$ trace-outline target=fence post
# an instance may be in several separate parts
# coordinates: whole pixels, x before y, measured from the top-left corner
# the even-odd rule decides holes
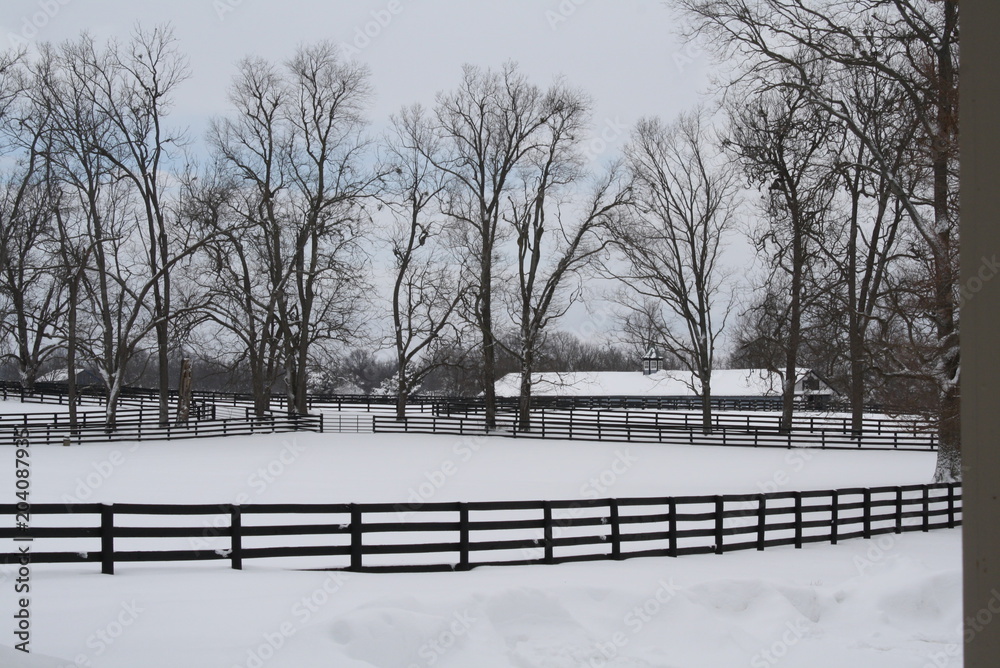
[[[542,501],[543,515],[544,547],[544,560],[546,564],[550,564],[554,563],[553,526],[552,511],[551,502],[547,501]]]
[[[102,574],[114,575],[114,513],[112,504],[101,504],[101,552]]]
[[[831,544],[836,545],[838,541],[839,519],[839,493],[837,490],[833,490],[831,496]]]
[[[955,487],[957,483],[951,482],[948,487],[948,528],[955,528]]]
[[[618,499],[611,499],[609,502],[609,509],[611,529],[611,555],[612,559],[618,560],[622,559],[621,548],[620,515]]]
[[[674,498],[668,499],[668,515],[669,549],[669,556],[673,557],[677,557],[678,546],[677,533],[677,513],[676,502]]]
[[[766,528],[766,517],[767,513],[766,504],[766,494],[758,494],[758,509],[757,539],[756,550],[761,551],[765,550]]]
[[[463,571],[470,570],[470,525],[468,504],[464,502],[459,502],[459,563],[457,569]]]
[[[723,554],[724,550],[723,542],[724,538],[724,502],[723,497],[716,495],[715,500],[715,554]]]
[[[363,563],[363,536],[362,513],[357,504],[349,504],[351,520],[350,522],[351,542],[351,569],[356,571],[361,570]]]
[[[870,488],[865,488],[863,494],[863,538],[867,539],[871,539],[871,513],[872,509],[871,502],[871,492]]]
[[[802,545],[803,529],[802,524],[803,520],[802,511],[802,497],[801,492],[794,492],[795,520],[795,549],[801,549]]]
[[[896,494],[895,517],[895,525],[894,530],[896,534],[900,534],[902,531],[902,521],[903,505],[902,488],[898,486],[895,489]]]
[[[929,486],[924,485],[922,491],[922,532],[929,532],[929,524],[930,520],[929,515],[930,511],[929,506]]]
[[[237,570],[242,570],[242,534],[241,509],[239,505],[230,505],[230,515],[231,527],[230,531],[231,537],[231,568]]]

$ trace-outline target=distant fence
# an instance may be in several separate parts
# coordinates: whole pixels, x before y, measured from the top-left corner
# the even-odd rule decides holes
[[[0,414],[0,428],[20,426],[31,427],[68,427],[70,423],[70,416],[68,412],[54,412],[50,413],[34,413]],[[148,409],[138,408],[134,409],[122,409],[116,412],[116,423],[122,425],[132,423],[147,422],[158,417],[157,413]],[[76,415],[76,425],[82,427],[103,427],[106,423],[106,413],[102,410],[92,410],[82,409]]]
[[[664,397],[647,397],[637,404],[629,404],[626,397],[536,397],[541,408],[533,410],[531,431],[518,431],[516,400],[501,398],[497,429],[489,431],[491,435],[580,440],[620,441],[764,447],[805,447],[865,449],[936,449],[936,435],[930,425],[919,419],[864,418],[860,432],[853,429],[849,418],[818,415],[793,415],[790,431],[782,429],[779,415],[715,412],[712,419],[712,435],[701,434],[701,416],[693,412],[653,410],[653,406],[666,406]],[[395,420],[395,397],[355,395],[310,395],[309,404],[314,411],[327,412],[328,432],[405,432],[443,434],[486,434],[481,400],[414,396],[413,401],[428,413],[409,414],[404,422]],[[182,427],[158,427],[158,395],[152,390],[133,388],[123,391],[123,407],[115,431],[128,437],[166,438],[259,433],[258,422],[287,431],[297,430],[280,423],[284,414],[276,411],[255,416],[249,395],[197,392],[189,424]],[[26,415],[0,420],[0,427],[12,419],[42,428],[46,418]],[[96,417],[88,413],[79,421],[85,434],[92,424],[97,429]],[[53,412],[51,429],[59,429],[67,418]],[[620,400],[634,408],[607,408]],[[306,419],[301,428],[316,431]],[[203,426],[188,428],[201,419]],[[465,412],[453,413],[461,405]],[[351,413],[361,408],[366,414]],[[227,420],[215,420],[218,413]]]
[[[112,430],[101,424],[71,427],[68,422],[56,424],[19,424],[5,425],[0,422],[0,427],[9,426],[12,434],[16,432],[31,440],[32,444],[38,443],[63,445],[152,440],[172,440],[301,431],[324,432],[324,419],[322,415],[276,415],[272,416],[240,418],[204,421],[192,420],[187,423],[162,425],[146,420],[117,422]]]
[[[550,438],[576,440],[613,441],[694,445],[761,447],[811,447],[827,449],[904,450],[936,450],[936,437],[930,433],[898,431],[852,433],[837,429],[822,429],[785,431],[725,426],[716,428],[709,434],[703,434],[699,427],[640,420],[589,419],[578,415],[565,417],[544,415],[533,417],[530,431],[519,431],[515,420],[507,419],[498,423],[498,429],[487,430],[482,418],[411,416],[401,422],[390,416],[371,416],[373,431],[377,433],[418,433],[464,435],[490,435],[523,438]]]
[[[658,396],[636,395],[572,396],[536,395],[531,397],[531,409],[538,410],[602,409],[607,410],[702,410],[702,398],[695,396]],[[715,396],[710,401],[713,410],[736,411],[780,411],[782,407],[782,396],[742,397],[725,397]],[[479,412],[483,410],[483,399],[479,397],[440,397],[438,401],[439,411],[445,413]],[[797,411],[811,411],[850,410],[849,406],[835,402],[819,401],[818,397],[813,399],[801,398],[793,401],[793,409]],[[515,410],[519,402],[518,397],[497,397],[498,410]],[[864,407],[865,412],[882,412],[886,408],[880,405],[869,404]]]
[[[668,426],[700,429],[703,423],[702,414],[693,412],[661,411],[642,411],[623,409],[574,409],[559,411],[533,411],[531,419],[565,419],[577,417],[584,420],[626,421],[634,424],[645,423]],[[744,413],[712,412],[711,423],[714,429],[782,430],[781,416]],[[923,420],[911,418],[864,418],[861,422],[861,432],[877,434],[897,432],[913,432],[925,437],[934,438],[932,425]],[[789,426],[792,431],[801,432],[838,431],[846,433],[854,433],[851,418],[823,415],[793,415]]]
[[[1,528],[0,539],[32,538],[32,563],[100,563],[103,573],[112,574],[119,563],[226,560],[237,570],[249,559],[311,557],[309,568],[396,572],[466,570],[477,566],[531,564],[715,553],[819,543],[960,526],[963,505],[959,483],[817,491],[561,501],[527,501],[403,504],[256,504],[250,505],[32,504],[30,529]],[[203,518],[204,525],[149,526],[150,518]],[[3,504],[0,512],[14,521],[17,505]],[[4,563],[17,562],[18,552],[0,554]],[[58,527],[52,518],[64,518]]]
[[[532,410],[602,409],[607,410],[701,410],[701,398],[689,396],[553,396],[541,395],[530,398]],[[311,393],[307,398],[308,408],[349,409],[363,407],[367,410],[391,410],[397,404],[395,395],[331,394]],[[408,398],[407,407],[421,411],[432,411],[437,414],[470,413],[482,412],[484,404],[481,397],[415,394]],[[27,400],[66,403],[67,387],[65,383],[37,382],[32,393],[24,393],[20,383],[0,380],[0,398],[23,397]],[[762,397],[714,397],[711,402],[714,410],[733,411],[775,411],[781,409],[781,396]],[[235,405],[254,403],[253,394],[195,390],[192,396],[203,401]],[[158,390],[147,388],[123,387],[119,398],[123,403],[141,404],[145,402],[159,402]],[[80,385],[76,391],[82,403],[99,403],[106,400],[106,390],[98,385]],[[813,400],[799,399],[792,404],[796,411],[830,410],[849,410],[848,406],[835,403],[816,404]],[[514,412],[518,406],[518,397],[497,397],[498,411]],[[287,394],[276,393],[269,396],[273,410],[286,410]],[[866,412],[892,411],[891,407],[873,404],[864,406]],[[170,398],[176,400],[176,390],[170,390]]]

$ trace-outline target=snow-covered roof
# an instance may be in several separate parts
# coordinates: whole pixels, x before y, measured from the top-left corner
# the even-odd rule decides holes
[[[649,375],[633,372],[554,372],[533,374],[533,384],[532,393],[536,395],[561,396],[691,396],[697,393],[692,388],[700,388],[700,384],[689,371],[663,370]],[[782,387],[781,374],[761,369],[729,369],[713,371],[711,383],[713,396],[738,397],[781,396]],[[510,373],[498,380],[495,386],[497,395],[507,397],[519,395],[520,373]],[[801,368],[797,370],[797,381],[809,373],[809,369]]]

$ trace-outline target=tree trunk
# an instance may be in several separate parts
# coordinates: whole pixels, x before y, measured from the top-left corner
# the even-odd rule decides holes
[[[182,358],[180,377],[178,389],[178,397],[177,420],[178,424],[184,425],[188,423],[190,418],[190,409],[192,397],[192,371],[190,358]]]
[[[110,433],[116,429],[117,411],[121,388],[120,380],[116,377],[112,377],[109,386],[105,414],[105,430]]]
[[[702,418],[702,424],[703,434],[708,435],[712,433],[713,429],[713,420],[711,402],[711,370],[709,369],[703,376],[701,380]]]
[[[518,423],[517,430],[520,432],[531,432],[531,405],[532,383],[533,357],[530,351],[526,351],[522,359],[518,404]]]
[[[783,382],[781,428],[786,431],[791,429],[794,407],[798,355],[801,339],[801,301],[802,271],[800,261],[796,258],[792,274],[792,282],[789,315],[789,326]],[[800,254],[800,244],[797,239],[795,253]]]
[[[851,411],[851,428],[854,435],[860,437],[862,431],[864,414],[864,370],[863,361],[865,332],[861,322],[867,322],[867,317],[863,321],[858,297],[857,274],[857,252],[859,228],[859,188],[860,171],[857,171],[851,189],[851,214],[849,238],[847,252],[848,339],[850,374],[849,398]],[[871,244],[877,243],[877,239],[873,236]]]
[[[957,90],[950,40],[944,40],[937,54],[939,87],[936,125],[938,134],[932,145],[932,165],[934,181],[934,208],[939,254],[934,259],[937,334],[941,352],[939,382],[942,386],[938,427],[939,445],[935,482],[961,481],[960,386],[959,382],[960,360],[959,335],[956,320],[956,307],[953,291],[956,279],[952,257],[952,240],[950,232],[950,151],[952,144],[952,129],[956,121],[953,96]],[[957,29],[957,3],[945,2],[943,35],[954,36]]]
[[[164,314],[161,310],[156,316],[162,319],[156,326],[158,367],[159,423],[162,427],[169,424],[169,403],[170,393],[169,370],[169,346],[168,329]]]
[[[484,249],[480,280],[480,301],[478,318],[480,325],[483,347],[483,369],[482,376],[485,426],[488,431],[496,428],[496,395],[495,391],[496,371],[496,344],[492,326],[492,298],[491,294],[492,284],[492,270],[491,263],[492,245],[488,249]]]
[[[75,436],[77,427],[77,389],[76,368],[77,330],[77,305],[79,282],[79,274],[71,278],[69,286],[69,305],[67,327],[67,369],[68,373],[67,382],[67,395],[71,436]]]
[[[407,365],[406,361],[406,357],[401,344],[397,344],[398,383],[397,387],[396,410],[396,417],[397,421],[406,421],[406,408],[409,394],[408,389],[408,384],[406,378]]]

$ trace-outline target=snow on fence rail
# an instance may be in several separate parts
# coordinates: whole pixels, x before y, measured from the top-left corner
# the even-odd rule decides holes
[[[31,510],[32,563],[100,563],[103,574],[113,574],[117,563],[228,560],[233,569],[242,569],[245,559],[308,559],[298,567],[338,570],[398,572],[465,570],[482,565],[514,565],[713,553],[827,542],[960,526],[962,509],[959,483],[756,494],[584,500],[426,503],[416,507],[390,503],[336,504],[172,505],[134,504],[33,504]],[[0,528],[1,539],[25,538],[24,529]],[[0,509],[13,523],[17,506],[5,503]],[[4,564],[19,560],[17,550],[0,554]],[[54,527],[51,518],[74,518]],[[202,526],[193,526],[192,517],[202,517]],[[152,520],[169,526],[150,526]]]
[[[761,447],[810,447],[828,449],[911,450],[935,450],[936,440],[933,434],[901,431],[852,433],[837,429],[825,429],[783,431],[740,427],[719,427],[710,434],[703,434],[698,427],[638,420],[585,419],[580,416],[558,417],[543,415],[533,418],[530,431],[518,431],[516,421],[498,421],[498,429],[488,431],[482,418],[411,416],[401,422],[392,417],[372,415],[372,430],[377,433],[480,434],[524,438],[554,438],[575,440],[618,441],[694,445]]]
[[[173,424],[161,425],[153,421],[117,422],[112,430],[101,424],[72,427],[67,423],[40,425],[30,424],[26,426],[16,423],[9,426],[36,444],[58,444],[62,445],[152,440],[167,440],[247,435],[301,431],[322,432],[324,423],[323,415],[272,415],[268,416],[202,421],[192,420],[185,424]]]

